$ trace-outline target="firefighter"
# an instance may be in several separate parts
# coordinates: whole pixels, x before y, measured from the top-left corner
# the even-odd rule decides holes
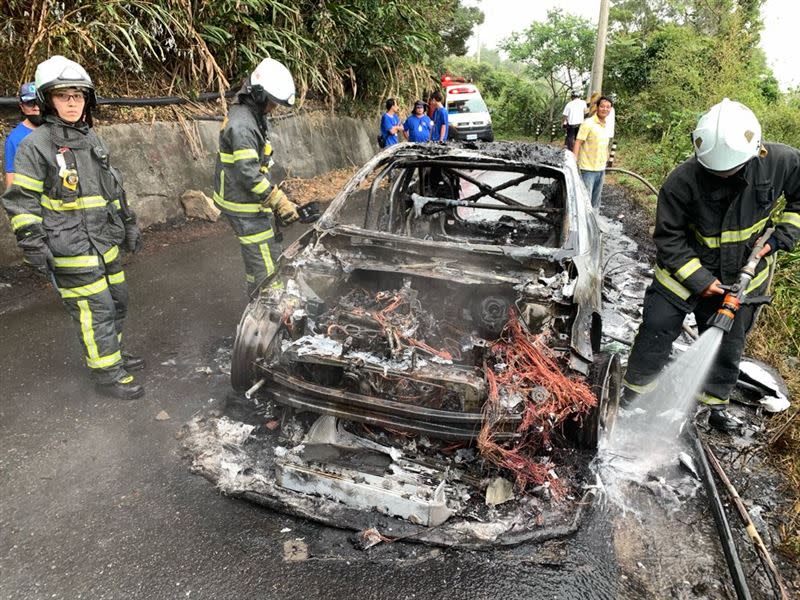
[[[239,240],[245,267],[248,290],[251,295],[275,270],[275,263],[281,251],[274,232],[273,219],[275,212],[281,224],[288,225],[299,218],[296,205],[287,198],[286,194],[270,181],[269,170],[273,163],[267,115],[279,105],[291,107],[295,100],[295,86],[289,70],[277,60],[267,58],[260,63],[244,83],[223,124],[219,139],[219,150],[216,162],[213,200],[225,215]]]
[[[81,65],[62,56],[54,56],[38,65],[35,75],[37,99],[44,123],[24,139],[17,150],[13,182],[3,195],[2,200],[26,263],[35,268],[54,284],[78,330],[87,365],[100,392],[121,399],[133,399],[143,396],[144,390],[128,372],[144,368],[143,359],[121,351],[122,327],[128,304],[128,291],[121,263],[121,246],[132,252],[141,249],[141,239],[134,215],[127,206],[119,172],[110,165],[108,149],[92,128],[92,108],[97,104],[92,80]]]
[[[656,377],[668,360],[673,342],[680,334],[685,315],[694,311],[701,332],[708,328],[707,322],[719,307],[725,291],[721,286],[734,284],[756,240],[772,222],[776,231],[760,254],[762,258],[747,292],[750,297],[763,296],[768,288],[776,251],[792,250],[800,234],[800,151],[782,144],[762,143],[761,128],[757,118],[746,106],[726,98],[701,117],[692,135],[694,155],[671,172],[659,193],[654,237],[657,253],[654,279],[645,296],[643,318],[630,357],[624,381],[623,404],[654,388]],[[710,406],[709,425],[720,430],[733,430],[738,424],[725,408],[738,377],[740,361],[746,335],[754,321],[756,305],[744,304],[737,314],[731,331],[725,335],[713,367],[698,400]],[[770,216],[780,195],[786,195],[786,208],[773,223]]]

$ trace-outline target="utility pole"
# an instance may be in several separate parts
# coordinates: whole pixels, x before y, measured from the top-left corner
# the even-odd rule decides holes
[[[590,89],[587,91],[589,96],[596,91],[602,93],[604,61],[609,12],[609,0],[601,0],[596,43],[591,78]]]

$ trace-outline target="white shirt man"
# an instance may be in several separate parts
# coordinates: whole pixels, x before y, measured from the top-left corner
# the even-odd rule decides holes
[[[573,92],[571,101],[566,104],[563,113],[562,125],[566,131],[565,145],[572,152],[578,130],[583,122],[588,108],[586,102]]]

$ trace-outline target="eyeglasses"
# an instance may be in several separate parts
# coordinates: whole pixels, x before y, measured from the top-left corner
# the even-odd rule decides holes
[[[73,101],[77,103],[81,103],[85,101],[85,96],[81,93],[74,94],[62,93],[53,94],[53,98],[58,100],[62,102],[69,102]]]

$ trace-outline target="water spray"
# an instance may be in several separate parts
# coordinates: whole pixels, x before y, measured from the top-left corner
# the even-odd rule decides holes
[[[747,294],[747,288],[755,276],[755,270],[761,259],[759,255],[774,232],[774,228],[769,227],[757,240],[747,261],[740,271],[737,281],[728,289],[721,306],[708,322],[710,326],[716,327],[727,333],[731,331],[736,314],[743,303]],[[768,298],[763,301],[768,303]]]

